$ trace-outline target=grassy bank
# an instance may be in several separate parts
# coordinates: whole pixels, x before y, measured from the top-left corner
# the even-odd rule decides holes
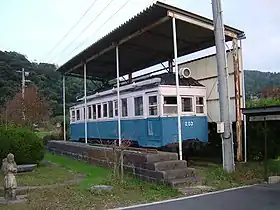
[[[130,176],[125,176],[123,183],[113,178],[111,170],[96,166],[91,165],[81,161],[74,160],[68,157],[60,156],[49,153],[45,153],[45,159],[53,164],[43,164],[38,166],[34,171],[17,175],[18,186],[32,186],[53,185],[49,188],[44,188],[32,190],[28,192],[28,202],[24,204],[19,204],[7,206],[0,206],[0,209],[20,210],[39,209],[107,209],[117,207],[168,199],[183,196],[177,190],[161,185],[157,185],[139,180]],[[196,169],[199,176],[203,179],[205,184],[215,187],[216,190],[251,184],[260,183],[264,182],[264,168],[263,163],[257,162],[241,163],[236,164],[236,169],[233,173],[229,174],[224,171],[220,165],[211,164],[210,166],[192,166]],[[106,193],[91,193],[89,189],[90,185],[109,185],[113,186],[113,190]],[[272,161],[269,161],[268,168],[271,175],[280,175],[280,159]],[[80,182],[73,184],[58,185],[82,177],[83,178]],[[2,185],[3,176],[0,176],[0,184]]]
[[[222,189],[240,186],[247,185],[256,184],[265,182],[264,162],[249,162],[247,163],[236,163],[235,170],[233,173],[228,173],[224,171],[222,166],[217,164],[213,164],[206,166],[195,166],[198,173],[203,179],[205,184],[215,187],[217,189]],[[268,176],[275,175],[280,175],[280,159],[275,160],[268,160]]]
[[[54,186],[50,188],[46,188],[33,190],[28,193],[28,203],[18,205],[4,206],[0,207],[2,209],[17,209],[15,210],[35,209],[104,209],[133,204],[154,201],[176,197],[180,195],[178,191],[162,185],[157,185],[139,180],[129,176],[125,176],[123,182],[119,182],[112,178],[111,170],[100,167],[90,165],[86,163],[68,158],[46,153],[45,159],[54,163],[54,165],[39,166],[35,171],[23,174],[17,176],[19,185],[39,185],[63,183],[64,182],[73,179],[79,175],[84,175],[84,179],[76,185]],[[110,192],[101,194],[92,194],[89,190],[89,186],[99,184],[112,185],[114,189]]]

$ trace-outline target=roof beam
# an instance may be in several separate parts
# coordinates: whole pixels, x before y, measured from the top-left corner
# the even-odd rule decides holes
[[[99,82],[104,82],[104,79],[100,78],[87,75],[87,77],[86,78],[90,80],[101,81]],[[68,73],[63,75],[73,77],[80,78],[82,78],[80,79],[85,78],[79,74],[72,73]]]
[[[170,37],[166,35],[159,33],[157,33],[149,31],[150,32],[146,32],[152,35],[153,36],[160,37],[168,40],[172,40],[172,36]],[[185,44],[189,45],[192,43],[185,40],[178,38],[176,39],[180,42],[186,43]]]
[[[158,50],[157,50],[150,48],[142,46],[138,46],[140,45],[125,43],[127,44],[123,44],[122,46],[129,49],[133,49],[139,52],[147,53],[147,51],[152,52],[153,52],[160,55],[164,57],[166,57],[166,59],[170,59],[170,56],[165,52]]]
[[[118,45],[120,45],[135,37],[136,37],[151,29],[160,24],[170,19],[168,18],[170,17],[166,16],[157,21],[137,31],[126,37],[122,39],[117,42],[113,43],[108,47],[95,54],[86,60],[85,59],[85,63],[87,63],[93,60],[107,52],[113,49]],[[77,68],[81,67],[84,64],[82,63],[81,63],[69,69],[66,73],[70,72]]]
[[[171,17],[175,17],[175,18],[185,22],[187,22],[201,27],[214,31],[214,25],[212,24],[207,23],[200,20],[195,19],[178,13],[174,12],[169,10],[168,12],[167,10],[167,16]],[[225,31],[225,35],[226,35],[232,38],[237,38],[237,34],[234,33],[228,30],[224,29]]]

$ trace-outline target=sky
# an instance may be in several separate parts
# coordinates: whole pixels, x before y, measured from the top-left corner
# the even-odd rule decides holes
[[[39,62],[49,62],[61,65],[103,36],[129,19],[140,12],[154,1],[150,0],[39,0],[0,0],[0,50],[5,51],[15,51],[20,53],[26,55],[29,60]],[[224,23],[244,31],[247,39],[243,41],[243,61],[245,69],[280,72],[280,15],[279,11],[280,5],[280,0],[222,0],[223,18]],[[212,19],[212,9],[211,0],[161,0],[163,2]],[[204,55],[215,52],[215,48],[210,49],[185,58],[192,59]],[[77,24],[77,22],[88,9],[88,13]],[[65,37],[67,33],[75,24],[76,25],[70,33]]]

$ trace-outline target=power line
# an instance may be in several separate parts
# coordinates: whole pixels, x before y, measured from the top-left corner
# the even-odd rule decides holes
[[[65,52],[65,50],[69,48],[69,45],[70,47],[72,43],[81,35],[82,35],[83,32],[84,33],[93,22],[106,10],[106,8],[115,0],[111,0],[103,9],[89,24],[85,27],[79,35],[75,37],[75,39],[68,44],[62,51],[61,53]]]
[[[106,20],[95,32],[94,34],[96,35],[101,29],[102,28],[106,25],[106,23],[110,20],[121,10],[126,6],[129,1],[130,1],[132,0],[127,0],[121,7]],[[82,45],[89,39],[87,39],[85,40],[79,45],[75,48],[69,53],[65,56],[69,56],[70,55]],[[145,8],[147,7],[151,4],[155,2],[157,0],[153,0],[151,1],[147,4]]]
[[[80,22],[91,9],[93,7],[97,0],[94,0],[92,4],[88,8],[80,18],[70,29],[56,44],[48,53],[50,55],[62,42],[70,33]]]
[[[130,1],[132,0],[127,0],[121,7],[106,20],[95,32],[95,36],[101,29],[102,28],[103,28],[110,19],[114,16],[122,9],[123,9],[126,4]],[[87,41],[89,39],[85,39],[82,43],[75,48],[68,54],[67,55],[67,56],[70,55],[77,49]]]

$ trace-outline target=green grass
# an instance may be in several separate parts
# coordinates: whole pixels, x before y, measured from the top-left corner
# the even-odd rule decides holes
[[[268,170],[271,176],[272,175],[280,175],[280,155],[278,158],[274,160],[270,160],[268,163]]]
[[[106,209],[161,200],[173,198],[182,196],[177,190],[162,185],[158,185],[136,179],[134,177],[125,175],[123,182],[113,178],[111,169],[107,169],[100,167],[91,165],[84,162],[72,159],[68,157],[55,155],[50,153],[45,153],[45,159],[56,164],[40,166],[33,172],[16,176],[20,185],[41,185],[57,183],[61,183],[74,178],[81,174],[85,177],[83,181],[74,185],[57,186],[50,188],[38,189],[28,192],[28,203],[18,205],[2,206],[0,209],[20,210],[41,209]],[[205,167],[196,167],[198,174],[204,179],[206,184],[221,189],[251,184],[263,182],[263,176],[264,168],[262,163],[257,162],[237,163],[235,172],[229,174],[224,171],[220,165],[212,165]],[[113,186],[113,191],[101,194],[89,192],[89,186],[97,184],[104,184]],[[269,173],[280,174],[280,159],[269,162]]]
[[[254,184],[261,183],[265,181],[264,177],[264,164],[261,162],[249,162],[247,163],[236,163],[235,171],[232,173],[228,173],[224,171],[221,165],[213,165],[205,167],[195,167],[197,171],[202,178],[206,184],[217,188],[218,189],[222,189],[240,186]],[[276,160],[272,160],[268,161],[268,175],[280,175],[280,159]]]
[[[172,198],[180,196],[180,193],[176,190],[162,185],[158,185],[139,180],[130,176],[125,175],[123,182],[118,181],[112,177],[112,170],[100,167],[91,165],[81,161],[74,160],[68,157],[60,156],[49,153],[46,152],[45,159],[54,163],[56,163],[56,166],[52,165],[44,168],[37,168],[38,175],[31,178],[26,177],[20,179],[25,180],[32,180],[39,179],[36,181],[44,180],[48,175],[50,180],[54,179],[59,181],[63,176],[61,171],[67,172],[64,181],[70,178],[66,176],[81,174],[85,175],[85,179],[80,183],[74,185],[58,186],[51,188],[31,190],[28,194],[28,203],[17,205],[3,206],[3,209],[25,210],[34,209],[93,209],[105,209],[135,204]],[[110,192],[100,194],[92,193],[88,189],[91,185],[95,185],[97,184],[105,184],[113,186],[113,190]],[[30,184],[31,181],[25,181],[25,182]],[[40,175],[40,172],[45,173]],[[25,175],[19,175],[23,177]]]
[[[36,168],[32,171],[30,172],[20,173],[16,175],[18,186],[35,186],[48,185],[61,183],[65,181],[66,180],[72,180],[76,178],[77,174],[71,172],[64,168],[53,165],[48,165],[46,166],[40,166]],[[0,173],[0,185],[3,186],[3,175],[4,174]]]
[[[111,170],[103,168],[104,167],[95,166],[88,164],[84,162],[75,160],[68,157],[60,156],[49,153],[45,153],[45,159],[51,162],[53,162],[64,168],[66,168],[76,173],[78,173],[86,175],[86,178],[82,181],[80,185],[85,187],[89,185],[90,184],[99,184],[107,180],[107,179],[111,172]]]
[[[75,160],[68,157],[63,156],[59,156],[49,153],[45,155],[46,160],[54,162],[60,166],[68,169],[76,173],[85,174],[86,178],[77,186],[81,189],[88,189],[89,186],[95,184],[102,184],[113,185],[119,191],[125,190],[123,192],[124,194],[126,190],[132,190],[138,191],[143,193],[142,196],[149,200],[153,200],[159,197],[171,196],[178,195],[177,191],[166,186],[153,184],[151,183],[139,180],[131,176],[125,175],[124,179],[122,184],[119,180],[114,179],[112,175],[112,170],[97,166],[94,166],[81,161]],[[142,192],[143,188],[147,190],[147,191]]]

